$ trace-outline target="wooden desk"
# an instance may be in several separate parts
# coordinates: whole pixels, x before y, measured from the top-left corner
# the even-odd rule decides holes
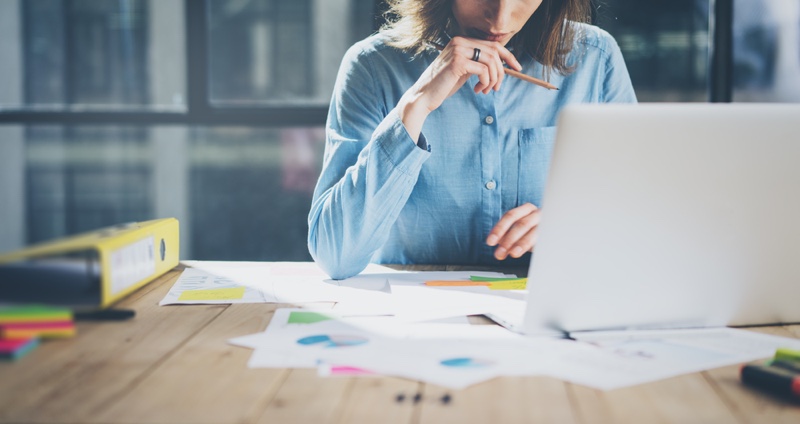
[[[527,422],[646,423],[775,422],[800,423],[800,406],[779,401],[740,385],[737,365],[608,392],[601,392],[546,377],[503,377],[458,391],[397,378],[318,378],[314,370],[247,369],[251,350],[226,344],[228,338],[263,331],[277,305],[269,304],[187,306],[157,306],[180,273],[173,271],[125,299],[119,307],[136,309],[137,316],[128,322],[80,323],[78,336],[68,340],[47,342],[17,363],[0,363],[0,422],[109,423],[332,423],[344,422],[373,423]],[[800,326],[763,328],[756,331],[800,338]],[[417,392],[423,394],[418,404],[411,401]],[[448,392],[452,400],[447,404],[440,400]],[[396,401],[399,394],[406,396],[402,402]]]

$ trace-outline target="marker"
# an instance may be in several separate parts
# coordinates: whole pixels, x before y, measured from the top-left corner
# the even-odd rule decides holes
[[[777,367],[761,365],[748,364],[741,368],[740,375],[742,382],[747,385],[771,393],[784,396],[789,396],[795,399],[800,399],[800,375],[791,371]]]
[[[135,316],[135,311],[127,309],[106,309],[102,310],[75,312],[74,315],[75,320],[88,321],[118,321],[130,319]]]
[[[795,373],[800,374],[800,362],[789,361],[781,360],[772,360],[765,365],[767,365],[784,369]]]
[[[790,362],[800,362],[800,350],[796,350],[785,348],[780,348],[776,350],[776,352],[773,359],[778,360]]]

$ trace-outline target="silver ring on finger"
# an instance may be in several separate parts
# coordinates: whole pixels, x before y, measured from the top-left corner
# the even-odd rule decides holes
[[[482,51],[478,48],[474,48],[474,50],[473,55],[471,60],[478,62],[480,58],[481,52]]]

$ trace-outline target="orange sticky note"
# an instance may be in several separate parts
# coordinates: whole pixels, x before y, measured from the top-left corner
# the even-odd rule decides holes
[[[9,339],[19,339],[39,337],[40,338],[56,338],[71,337],[76,334],[76,329],[73,321],[53,321],[51,322],[11,323],[0,325],[0,338]]]

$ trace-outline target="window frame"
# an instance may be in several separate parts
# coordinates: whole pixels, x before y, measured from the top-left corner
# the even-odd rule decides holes
[[[39,124],[73,125],[78,124],[111,125],[179,125],[196,126],[234,125],[279,127],[298,126],[321,126],[325,124],[328,105],[288,106],[271,105],[255,106],[212,106],[209,95],[208,40],[207,4],[205,0],[184,0],[186,43],[186,107],[184,111],[57,111],[9,110],[0,111],[0,124],[34,125]],[[709,85],[709,102],[732,102],[732,46],[733,0],[710,0],[710,23],[713,29],[708,40],[711,47]],[[373,15],[378,16],[385,8],[382,0],[373,0]],[[376,19],[373,26],[377,26],[380,22]]]

